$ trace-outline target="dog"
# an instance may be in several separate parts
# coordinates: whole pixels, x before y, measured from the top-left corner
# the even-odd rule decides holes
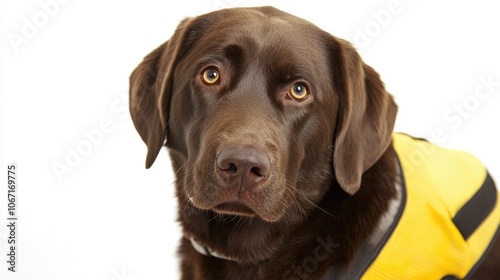
[[[146,169],[151,166],[163,146],[167,146],[176,175],[176,191],[179,207],[178,217],[185,233],[178,250],[183,279],[500,279],[500,243],[497,239],[500,213],[495,185],[484,167],[473,157],[465,153],[443,149],[422,140],[393,132],[398,107],[374,69],[364,63],[356,51],[349,43],[326,32],[306,21],[272,7],[226,9],[183,20],[171,38],[147,55],[130,76],[130,112],[136,129],[147,146]]]

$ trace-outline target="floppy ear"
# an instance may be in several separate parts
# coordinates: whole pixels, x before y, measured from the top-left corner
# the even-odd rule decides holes
[[[130,77],[130,94],[129,107],[134,126],[147,146],[146,168],[149,168],[154,162],[161,148],[166,140],[166,132],[168,120],[170,98],[172,90],[171,85],[172,75],[178,58],[181,51],[186,31],[191,19],[185,19],[178,27],[171,39],[163,44],[146,56],[133,72]]]
[[[335,69],[334,79],[341,79],[333,83],[337,85],[339,99],[336,131],[334,141],[333,163],[336,178],[342,189],[353,196],[360,188],[362,174],[378,160],[390,145],[397,112],[397,107],[391,95],[387,93],[379,76],[371,67],[363,63],[357,52],[349,43],[338,39],[339,44],[336,53],[336,62],[332,65]]]

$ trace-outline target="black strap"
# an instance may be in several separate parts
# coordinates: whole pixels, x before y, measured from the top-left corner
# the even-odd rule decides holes
[[[479,190],[474,195],[457,213],[453,219],[454,223],[457,227],[465,240],[469,238],[476,229],[480,226],[493,210],[497,201],[497,190],[493,180],[488,173],[485,181]]]

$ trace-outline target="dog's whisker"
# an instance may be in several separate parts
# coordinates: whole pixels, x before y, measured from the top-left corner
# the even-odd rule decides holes
[[[287,187],[284,194],[288,196],[290,201],[294,201],[295,199],[295,194],[296,193],[298,192],[296,187],[290,184],[287,184]],[[307,213],[305,209],[303,208],[301,204],[297,203],[294,204],[294,205],[296,209],[292,209],[295,210],[292,212],[296,213],[298,212],[302,219],[307,217]],[[293,191],[295,191],[296,192],[294,193]]]
[[[294,191],[295,191],[295,193],[299,195],[302,200],[308,203],[324,213],[336,219],[338,219],[338,217],[334,215],[322,208],[318,205],[310,200],[307,196],[299,192],[297,188],[295,186],[291,185],[288,184],[287,190]],[[307,217],[307,214],[305,210],[301,205],[297,204],[297,207],[301,214],[304,218]]]
[[[212,217],[206,222],[209,223],[216,218],[214,217]]]
[[[315,203],[309,200],[306,196],[302,195],[302,199],[307,202],[314,206],[316,208],[328,215],[336,219],[340,219],[338,217],[325,210]]]

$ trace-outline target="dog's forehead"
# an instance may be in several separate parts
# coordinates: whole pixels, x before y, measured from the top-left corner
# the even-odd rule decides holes
[[[262,8],[237,8],[221,10],[200,16],[195,20],[198,22],[197,26],[201,26],[203,29],[201,41],[209,45],[229,43],[232,41],[243,42],[253,42],[259,46],[264,46],[268,44],[282,43],[281,47],[286,47],[286,43],[294,43],[296,47],[305,46],[312,40],[317,37],[319,29],[310,22],[271,7],[264,7]],[[311,43],[311,46],[315,45]]]
[[[218,25],[227,27],[225,31],[238,34],[255,37],[257,39],[263,39],[260,41],[265,42],[265,38],[273,37],[277,38],[281,37],[285,38],[291,36],[295,37],[299,34],[305,38],[314,35],[314,32],[318,30],[318,28],[309,22],[290,14],[277,10],[271,10],[253,9],[234,9],[229,12],[227,16],[221,20],[218,20]]]
[[[302,62],[308,64],[318,66],[325,62],[324,37],[325,32],[306,20],[300,18],[271,7],[261,8],[241,8],[221,10],[198,17],[198,25],[204,25],[204,29],[196,46],[200,54],[207,54],[223,50],[229,46],[239,46],[248,54],[253,55],[256,60],[264,60],[271,64],[277,59],[296,64]]]

